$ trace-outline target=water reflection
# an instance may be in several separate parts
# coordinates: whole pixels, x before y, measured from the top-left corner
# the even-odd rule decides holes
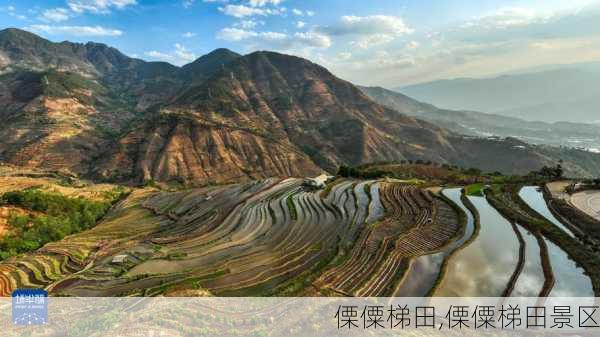
[[[555,244],[546,239],[549,252],[550,259],[555,279],[555,284],[549,296],[561,297],[566,296],[579,297],[594,296],[591,280],[584,273],[583,268],[577,267],[576,263],[568,257],[568,254]],[[575,237],[571,231],[558,220],[554,216],[550,211],[541,193],[536,186],[528,186],[522,188],[519,195],[529,206],[572,237]]]
[[[510,279],[517,265],[519,244],[510,223],[506,220],[482,197],[468,197],[480,213],[481,221],[481,226],[478,237],[467,247],[462,250],[449,261],[447,274],[436,293],[435,296],[460,296],[483,297],[495,297],[501,295]]]
[[[516,283],[511,296],[524,297],[534,297],[539,295],[542,289],[545,279],[543,272],[541,261],[541,254],[539,245],[535,236],[524,228],[520,227],[519,228],[525,242],[525,265]]]
[[[442,193],[465,211],[468,217],[465,231],[461,237],[450,244],[440,252],[415,258],[409,268],[403,281],[395,291],[393,296],[418,297],[427,295],[432,288],[439,275],[440,269],[445,258],[455,250],[466,242],[472,235],[474,231],[474,219],[470,212],[462,203],[460,199],[461,195],[461,188],[446,189]]]
[[[571,237],[575,238],[575,236],[571,230],[570,230],[563,224],[557,219],[556,219],[547,206],[547,205],[542,193],[539,191],[537,186],[528,186],[522,188],[519,193],[520,198],[526,203],[534,210],[567,233]]]
[[[548,247],[550,259],[555,279],[555,283],[553,288],[549,295],[555,297],[593,297],[594,295],[593,289],[590,278],[584,274],[584,270],[576,265],[561,248],[548,240],[545,241]]]
[[[380,200],[380,183],[375,183],[370,186],[370,194],[372,199],[369,208],[369,215],[366,221],[368,223],[372,223],[383,217],[385,211],[383,206]]]

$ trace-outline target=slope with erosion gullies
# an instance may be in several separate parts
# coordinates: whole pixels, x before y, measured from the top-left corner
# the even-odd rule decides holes
[[[94,80],[84,78],[76,73],[49,70],[40,72],[32,71],[18,71],[3,75],[0,79],[0,117],[3,122],[0,126],[0,136],[4,140],[0,144],[0,161],[7,163],[22,166],[73,172],[79,174],[86,174],[89,170],[88,166],[91,153],[99,153],[108,143],[111,135],[133,117],[127,104],[112,96],[109,90]]]
[[[197,112],[213,111],[221,105],[220,113],[215,115],[219,119],[239,125],[249,125],[257,131],[288,137],[291,142],[308,154],[322,167],[334,168],[341,163],[357,164],[362,162],[384,160],[392,157],[403,158],[410,151],[415,151],[421,143],[421,138],[432,139],[431,144],[421,155],[435,156],[436,148],[443,148],[447,145],[442,141],[436,144],[447,133],[433,125],[406,116],[402,116],[373,102],[351,84],[337,78],[324,68],[304,59],[270,52],[258,52],[239,59],[231,64],[210,80],[183,93],[170,108]],[[397,134],[405,131],[402,139],[398,139]]]
[[[467,138],[375,103],[354,86],[335,77],[325,69],[302,58],[267,52],[258,52],[242,57],[230,51],[219,49],[182,68],[159,62],[147,62],[127,57],[114,48],[101,44],[54,43],[23,31],[9,29],[0,32],[0,73],[0,98],[4,104],[0,109],[4,123],[0,131],[9,140],[0,146],[0,160],[22,166],[67,170],[85,176],[123,181],[171,180],[193,184],[217,183],[279,175],[306,176],[326,170],[334,172],[339,165],[358,165],[373,162],[423,159],[450,164],[463,163],[477,167],[490,166],[490,156],[495,160],[495,170],[517,173],[557,162],[552,154],[541,154],[532,147],[516,152],[511,142],[500,142],[493,146],[479,139]],[[400,112],[411,112],[413,105]]]
[[[240,58],[225,66],[204,83],[190,86],[170,104],[159,111],[157,116],[132,132],[109,157],[115,158],[102,172],[130,171],[135,176],[158,180],[179,178],[188,181],[208,180],[218,182],[241,177],[240,172],[251,178],[270,175],[311,174],[322,169],[335,171],[340,164],[358,165],[369,162],[406,159],[424,159],[445,161],[441,153],[454,150],[446,140],[447,132],[428,123],[404,116],[371,101],[353,85],[337,78],[323,68],[304,59],[270,52],[258,52]],[[130,158],[132,153],[138,157],[135,161],[120,160]]]
[[[147,62],[126,56],[118,50],[104,44],[91,42],[85,44],[68,42],[54,43],[29,32],[13,28],[0,30],[0,73],[27,71],[45,71],[52,69],[57,71],[74,73],[88,79],[94,79],[118,93],[122,98],[135,104],[137,111],[142,111],[153,105],[166,101],[175,94],[177,90],[181,89],[182,81],[178,78],[179,68],[165,62]]]

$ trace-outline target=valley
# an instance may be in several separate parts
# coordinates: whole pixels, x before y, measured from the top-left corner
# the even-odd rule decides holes
[[[529,144],[535,144],[542,147],[549,145],[559,147],[566,147],[595,153],[600,146],[600,125],[591,123],[556,121],[549,122],[541,120],[524,120],[525,113],[512,116],[503,115],[499,113],[489,113],[467,110],[450,110],[436,107],[430,104],[420,102],[398,92],[393,91],[378,87],[359,87],[363,92],[376,102],[402,113],[426,120],[455,132],[476,137],[506,137],[518,139]]]

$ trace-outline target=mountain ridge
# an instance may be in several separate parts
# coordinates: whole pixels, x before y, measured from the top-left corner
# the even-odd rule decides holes
[[[557,66],[519,73],[511,73],[489,78],[462,78],[441,80],[422,83],[393,89],[421,101],[425,101],[446,109],[479,111],[524,119],[530,121],[558,122],[556,121],[587,122],[595,121],[596,109],[593,103],[600,92],[600,66],[593,63],[584,63],[579,65],[566,65],[562,68]]]
[[[485,137],[493,135],[504,137],[515,137],[536,144],[546,144],[558,146],[597,148],[600,143],[600,128],[594,124],[590,124],[567,122],[554,122],[528,121],[516,117],[472,111],[441,109],[433,105],[415,100],[403,94],[380,87],[358,87],[375,101],[403,113],[426,120],[456,132],[468,135]]]
[[[242,56],[221,48],[183,67],[188,71],[163,63],[132,59],[113,48],[100,44],[53,43],[43,39],[33,39],[29,33],[22,35],[50,48],[35,50],[24,46],[6,51],[2,46],[19,44],[15,41],[1,42],[0,53],[25,55],[18,62],[5,64],[4,69],[11,68],[0,79],[0,118],[7,121],[0,129],[0,134],[11,141],[0,144],[0,161],[15,165],[62,170],[96,180],[140,183],[158,181],[192,184],[222,183],[276,176],[307,176],[326,171],[335,172],[340,165],[359,165],[380,161],[424,160],[512,173],[522,173],[558,162],[559,156],[515,140],[488,140],[465,136],[376,103],[351,83],[338,78],[322,66],[302,58],[273,52],[261,51]],[[598,169],[595,164],[600,158],[592,156],[581,164],[574,163],[567,168],[574,174],[590,175]],[[17,88],[31,88],[29,96],[19,97]]]

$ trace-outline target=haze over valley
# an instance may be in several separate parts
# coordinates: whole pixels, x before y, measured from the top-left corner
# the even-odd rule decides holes
[[[584,123],[592,123],[598,121],[597,98],[600,93],[600,63],[583,63],[542,67],[550,69],[536,69],[488,78],[463,78],[437,81],[403,87],[396,90],[415,98],[447,109],[480,111],[532,121]]]

